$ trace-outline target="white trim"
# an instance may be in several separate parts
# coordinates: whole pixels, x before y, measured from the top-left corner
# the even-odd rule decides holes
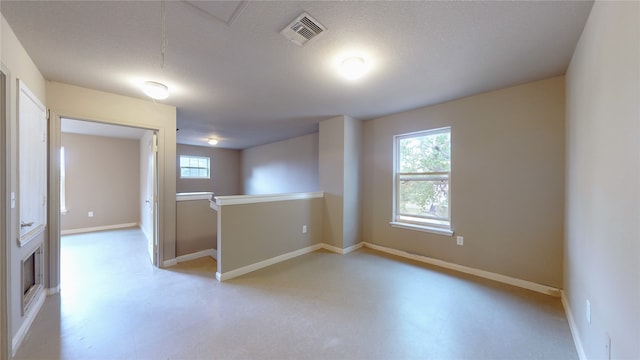
[[[297,250],[281,255],[249,265],[233,270],[223,273],[217,272],[216,275],[217,280],[222,282],[269,266],[309,253],[316,251],[323,248],[325,244],[317,244]]]
[[[139,223],[125,223],[123,224],[119,224],[102,226],[85,228],[74,229],[64,230],[61,231],[61,235],[66,235],[92,232],[108,230],[122,229],[126,228],[137,227]]]
[[[189,254],[179,256],[174,259],[178,262],[176,263],[178,263],[196,259],[209,256],[213,258],[213,259],[217,259],[217,253],[216,249],[211,248],[213,249],[208,249]]]
[[[212,192],[191,192],[189,193],[177,193],[176,196],[176,201],[182,201],[203,200],[211,200],[214,193]]]
[[[176,258],[172,258],[174,259],[165,260],[163,261],[162,266],[163,267],[169,267],[174,266],[178,264],[178,262]]]
[[[372,249],[413,260],[461,272],[515,286],[556,297],[561,297],[560,289],[520,279],[515,278],[500,274],[461,265],[403,251],[365,242],[364,246]]]
[[[220,207],[216,204],[215,200],[210,200],[210,208],[216,211],[219,211]]]
[[[587,360],[587,359],[578,330],[578,328],[569,303],[563,290],[560,290],[561,296],[561,301],[563,305],[572,336],[577,353],[580,360]]]
[[[243,195],[221,196],[216,196],[215,198],[217,206],[243,204],[267,202],[308,199],[315,198],[320,198],[324,197],[324,192],[308,192],[304,193],[292,193],[278,194],[256,195]]]
[[[363,247],[364,243],[361,242],[357,244],[343,249],[335,246],[329,245],[325,243],[322,244],[322,248],[324,249],[335,253],[344,255],[361,248]]]
[[[432,233],[449,236],[453,236],[454,231],[450,229],[434,227],[430,226],[422,225],[408,224],[410,223],[394,222],[393,221],[389,223],[392,227],[419,231]]]
[[[46,296],[49,296],[54,295],[60,293],[60,285],[57,286],[53,288],[46,288]]]
[[[40,291],[29,310],[25,316],[24,321],[13,338],[12,341],[12,356],[15,356],[18,349],[22,343],[26,336],[32,324],[43,305],[46,298],[45,291]]]

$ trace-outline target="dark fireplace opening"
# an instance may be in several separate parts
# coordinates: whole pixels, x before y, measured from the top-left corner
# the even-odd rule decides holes
[[[34,253],[26,259],[23,264],[23,295],[26,295],[32,287],[36,285],[36,279],[35,275],[36,271],[35,266],[35,253]]]
[[[23,300],[22,309],[24,314],[32,303],[42,286],[41,260],[41,247],[38,247],[37,249],[22,261],[22,282]]]

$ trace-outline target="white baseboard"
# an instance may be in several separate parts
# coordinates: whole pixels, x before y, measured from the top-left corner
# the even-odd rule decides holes
[[[563,290],[561,290],[561,299],[567,318],[568,322],[577,352],[580,360],[587,360],[587,359],[578,330],[572,310]]]
[[[363,247],[364,243],[363,244],[362,242],[357,244],[343,249],[332,245],[330,245],[323,243],[322,246],[323,249],[339,254],[347,254]]]
[[[523,288],[556,297],[560,297],[560,289],[520,279],[515,278],[500,274],[461,265],[403,251],[365,242],[364,246],[375,250],[406,258],[417,261],[469,274],[507,284]]]
[[[216,278],[220,281],[224,281],[289,259],[321,249],[325,249],[332,252],[340,254],[346,254],[363,247],[367,247],[379,251],[413,260],[464,273],[519,287],[541,293],[556,297],[561,297],[561,290],[557,288],[552,287],[487,271],[469,267],[432,258],[374,244],[366,242],[362,242],[344,249],[324,243],[314,245],[253,264],[249,265],[224,273],[216,273]],[[170,266],[166,260],[164,266]]]
[[[220,282],[225,281],[263,268],[295,257],[316,251],[323,248],[325,244],[317,244],[281,255],[249,265],[233,270],[223,273],[217,272],[216,277]]]
[[[183,262],[200,258],[205,257],[212,257],[213,259],[217,259],[217,253],[216,249],[207,249],[198,252],[179,256],[177,257],[176,258],[177,263]]]
[[[32,324],[43,305],[46,297],[45,291],[40,291],[35,300],[32,307],[31,305],[24,317],[24,321],[13,338],[11,351],[12,353],[12,357],[14,356],[25,338]]]
[[[60,291],[60,285],[57,286],[53,288],[47,288],[46,291],[46,296],[55,295],[53,294],[58,294]]]
[[[165,260],[163,261],[162,266],[164,268],[174,266],[178,264],[178,262],[176,258],[172,258],[174,259]]]
[[[119,224],[102,226],[85,228],[74,229],[62,230],[60,235],[66,235],[84,233],[100,231],[109,230],[121,229],[125,228],[138,227],[138,223],[125,223],[123,224]]]

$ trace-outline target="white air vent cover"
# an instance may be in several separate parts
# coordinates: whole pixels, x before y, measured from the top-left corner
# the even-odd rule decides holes
[[[303,13],[281,31],[281,34],[294,43],[301,46],[327,29],[316,20],[306,13]]]

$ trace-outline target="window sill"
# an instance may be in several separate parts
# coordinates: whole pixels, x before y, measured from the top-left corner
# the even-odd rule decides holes
[[[390,222],[390,225],[393,227],[405,229],[425,232],[449,236],[453,236],[454,232],[453,230],[449,229],[435,227],[423,225],[412,224],[408,223],[394,222]]]

